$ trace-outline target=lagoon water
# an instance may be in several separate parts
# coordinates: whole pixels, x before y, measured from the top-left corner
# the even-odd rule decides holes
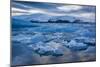
[[[27,26],[28,24],[28,22],[26,26],[18,26],[18,25],[13,27],[12,30],[12,61],[12,65],[21,65],[38,64],[42,64],[57,63],[70,62],[87,61],[95,61],[96,53],[96,45],[95,41],[96,35],[96,27],[95,23],[90,23],[86,24],[82,23],[32,23],[32,26]]]

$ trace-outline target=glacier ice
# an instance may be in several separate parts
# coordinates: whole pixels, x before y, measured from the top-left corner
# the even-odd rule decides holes
[[[49,55],[58,56],[63,55],[63,50],[61,49],[62,45],[59,43],[57,43],[52,41],[47,43],[40,42],[36,44],[35,43],[35,47],[34,45],[32,46],[31,44],[31,46],[36,53],[40,54],[40,56],[45,55]]]
[[[70,48],[70,49],[75,51],[86,50],[88,48],[87,44],[81,43],[76,42],[75,40],[71,40],[68,44],[64,45],[69,48]]]

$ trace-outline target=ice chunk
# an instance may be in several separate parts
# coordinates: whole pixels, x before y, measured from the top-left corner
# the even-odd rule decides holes
[[[35,43],[42,41],[45,41],[46,40],[45,36],[44,36],[40,33],[38,33],[32,37],[32,42]]]
[[[32,38],[31,35],[19,34],[17,35],[12,37],[12,40],[15,41],[23,43],[29,43],[31,38]]]
[[[69,49],[77,51],[82,50],[86,50],[88,48],[87,44],[81,43],[76,42],[75,40],[71,40],[67,45],[66,43],[66,47],[71,48]]]
[[[91,38],[91,39],[84,40],[86,41],[84,43],[90,46],[95,46],[96,45],[96,41],[95,38]]]
[[[78,37],[74,39],[78,42],[82,42],[90,46],[95,46],[96,42],[95,38],[82,37]]]
[[[62,47],[60,43],[57,43],[52,41],[48,43],[43,43],[45,44],[41,43],[43,44],[40,43],[36,44],[36,47],[33,47],[34,51],[39,54],[40,54],[41,57],[42,55],[45,56],[50,55],[55,56],[59,56],[63,55],[63,52],[61,48]]]
[[[63,54],[63,52],[60,48],[59,50],[55,50],[53,53],[53,56],[62,56]]]

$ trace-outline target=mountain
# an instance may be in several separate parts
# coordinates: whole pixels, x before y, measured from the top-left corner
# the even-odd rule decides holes
[[[13,18],[17,19],[21,19],[19,20],[23,21],[21,20],[31,22],[35,23],[33,22],[38,23],[39,21],[39,23],[43,22],[48,23],[46,22],[51,23],[62,23],[60,22],[65,23],[71,23],[69,22],[76,23],[91,23],[89,22],[83,21],[83,20],[75,17],[66,15],[62,16],[54,16],[41,13],[37,13],[35,14],[27,15],[13,16]]]
[[[76,18],[75,17],[64,15],[66,16],[56,16],[51,18],[50,21],[55,21],[59,20],[72,22],[76,20]]]
[[[48,20],[53,21],[62,20],[66,20],[72,22],[77,18],[70,16],[65,15],[67,16],[53,16],[45,14],[39,13],[35,13],[37,14],[26,15],[14,16],[14,18],[19,19],[25,20],[28,21],[34,21],[47,22]]]
[[[44,14],[39,13],[35,13],[37,14],[26,15],[14,16],[14,18],[20,19],[28,21],[34,20],[35,21],[47,22],[52,16]]]

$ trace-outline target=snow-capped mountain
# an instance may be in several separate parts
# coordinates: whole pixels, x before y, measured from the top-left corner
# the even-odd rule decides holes
[[[64,15],[66,16],[54,16],[45,14],[37,13],[36,14],[26,15],[15,16],[12,18],[20,19],[28,21],[35,21],[46,22],[50,20],[51,21],[63,20],[72,22],[76,20],[76,18],[75,17]]]
[[[20,19],[28,21],[34,20],[35,21],[41,21],[41,22],[45,21],[45,22],[49,20],[52,16],[44,14],[39,13],[35,13],[37,14],[26,15],[14,16],[14,18]]]
[[[52,18],[50,18],[50,21],[54,21],[61,20],[68,21],[72,22],[76,20],[76,18],[75,17],[64,15],[66,16],[56,16]]]
[[[73,22],[73,23],[83,23],[83,22],[86,22],[91,23],[86,20],[84,18],[81,18],[81,17],[79,18],[80,17],[68,16],[68,15],[64,15],[64,16],[52,16],[52,15],[43,14],[43,13],[35,13],[35,14],[29,14],[29,15],[19,15],[19,16],[13,16],[13,18],[15,18],[15,19],[20,19],[25,21],[33,21],[34,22],[34,21],[37,21],[37,22],[48,22],[48,21],[51,21],[51,24],[52,22],[56,22],[57,23],[60,20],[61,20],[60,23],[64,21],[64,22],[67,22],[68,21],[68,23]],[[83,19],[84,19],[84,20]],[[57,21],[57,22],[56,22]]]

